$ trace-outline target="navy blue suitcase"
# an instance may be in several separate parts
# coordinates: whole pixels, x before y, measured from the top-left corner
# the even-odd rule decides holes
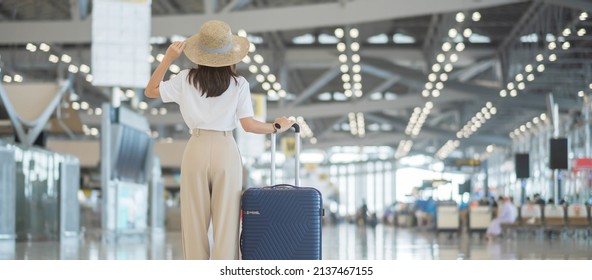
[[[321,192],[312,187],[299,187],[299,162],[298,158],[300,151],[299,127],[295,123],[296,137],[296,185],[281,184],[275,185],[275,134],[271,140],[272,144],[271,177],[272,186],[260,188],[250,188],[244,191],[241,200],[242,221],[240,247],[243,260],[320,260],[322,256],[322,234],[321,229],[323,212]]]

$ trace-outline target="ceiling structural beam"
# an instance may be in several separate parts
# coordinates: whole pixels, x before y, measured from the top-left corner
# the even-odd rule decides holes
[[[458,70],[450,74],[449,77],[450,80],[457,80],[463,82],[469,81],[478,75],[486,71],[496,65],[497,59],[495,58],[490,58],[485,60],[474,63],[464,68]]]
[[[501,72],[501,82],[505,85],[509,70],[510,59],[508,55],[508,51],[511,45],[517,43],[519,36],[523,34],[540,16],[545,8],[546,4],[539,1],[533,1],[517,22],[512,30],[508,34],[504,39],[498,46],[497,53],[500,64]]]
[[[249,0],[233,0],[225,6],[220,12],[221,14],[228,13],[235,11],[239,9],[243,6],[249,2]]]
[[[368,134],[365,138],[356,137],[343,133],[343,135],[333,135],[333,137],[324,139],[313,145],[314,144],[303,143],[303,148],[315,148],[319,149],[328,148],[335,146],[379,146],[383,145],[394,146],[398,145],[399,141],[409,139],[404,133],[381,133],[370,137]],[[467,139],[461,140],[462,145],[488,145],[492,144],[499,145],[511,145],[512,141],[509,137],[506,137],[494,135],[482,135],[476,134]],[[433,132],[424,131],[421,138],[422,140],[429,139],[440,139],[445,141],[451,139],[456,139],[455,132]]]
[[[316,138],[319,139],[323,139],[324,137],[332,132],[333,126],[334,126],[343,122],[347,120],[347,117],[345,116],[340,116],[342,117],[338,117],[326,127],[325,128],[325,129],[319,132],[315,132]]]
[[[592,3],[588,0],[537,0],[537,1],[551,4],[564,7],[587,11],[592,12]]]
[[[517,38],[521,35],[523,31],[527,29],[531,25],[529,24],[535,21],[541,13],[545,5],[540,1],[533,1],[530,5],[519,20],[516,23],[513,28],[499,45],[498,48],[498,53],[505,51],[508,46],[512,43],[516,42]]]
[[[459,82],[450,80],[446,82],[446,86],[441,96],[434,100],[436,104],[443,98],[451,95],[457,98],[462,98],[476,100],[480,100],[484,103],[488,101],[494,102],[504,100],[499,95],[499,88],[493,88]],[[392,71],[392,75],[402,76],[401,82],[410,86],[419,83],[422,85],[425,80],[425,74],[417,70],[404,67],[399,65],[392,64],[387,67]],[[521,98],[514,98],[512,105],[530,108],[547,107],[543,98],[536,94],[526,93],[520,93]],[[571,99],[561,98],[559,102],[563,108],[578,108],[582,106],[575,100]],[[374,67],[384,74],[390,71]],[[362,69],[366,68],[363,65]]]
[[[326,85],[340,74],[340,70],[339,66],[335,66],[328,70],[312,83],[300,94],[297,97],[294,101],[289,104],[289,107],[294,107],[301,104],[309,99],[315,95],[322,87]]]
[[[217,4],[218,0],[203,0],[204,7],[204,11],[206,15],[212,15],[216,13],[217,8]]]
[[[392,76],[392,77],[386,80],[374,88],[369,91],[366,91],[363,98],[360,100],[368,100],[372,94],[377,92],[382,93],[384,93],[387,89],[391,87],[401,80],[401,77],[397,76]]]
[[[196,26],[209,20],[216,19],[227,22],[235,30],[241,28],[251,32],[262,32],[284,30],[296,30],[329,26],[354,24],[448,12],[460,10],[471,10],[523,2],[525,0],[484,0],[480,1],[452,0],[445,1],[419,0],[411,2],[404,0],[349,0],[351,1],[284,7],[280,7],[250,10],[221,14],[196,14],[160,16],[152,18],[151,31],[153,36],[169,36],[173,34],[190,35],[195,33]],[[39,42],[90,43],[92,37],[91,30],[92,22],[89,18],[81,22],[63,21],[32,21],[4,22],[0,23],[0,44]],[[302,20],[302,15],[307,15],[307,20]],[[54,30],[61,30],[57,34]]]
[[[422,49],[424,56],[427,55],[429,50],[431,50],[434,43],[436,31],[438,28],[438,24],[441,18],[439,15],[435,14],[431,16],[430,21],[426,35],[423,42]]]
[[[81,20],[80,7],[80,0],[71,0],[70,3],[70,12],[71,20],[74,21],[79,21]]]

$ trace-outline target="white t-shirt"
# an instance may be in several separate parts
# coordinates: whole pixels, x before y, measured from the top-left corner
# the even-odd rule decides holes
[[[251,117],[254,115],[250,93],[250,89],[249,84],[244,77],[240,76],[236,78],[237,83],[232,77],[228,88],[221,96],[206,98],[206,95],[202,96],[202,92],[188,82],[188,69],[181,71],[178,75],[167,81],[162,81],[159,87],[160,95],[164,103],[173,102],[179,104],[181,113],[185,122],[190,129],[196,128],[209,130],[222,131],[230,131],[236,128],[239,119],[247,117]]]

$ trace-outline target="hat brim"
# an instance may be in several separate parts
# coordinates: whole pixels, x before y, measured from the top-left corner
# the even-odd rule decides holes
[[[199,38],[199,34],[195,34],[186,40],[186,45],[184,52],[188,59],[199,65],[214,67],[222,67],[236,64],[242,60],[248,53],[249,49],[249,42],[246,38],[235,35],[232,38],[232,49],[224,53],[213,53],[205,51],[198,46]]]

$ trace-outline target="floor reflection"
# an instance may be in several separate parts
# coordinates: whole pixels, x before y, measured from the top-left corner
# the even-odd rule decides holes
[[[379,225],[375,227],[362,227],[351,224],[341,224],[334,226],[324,226],[323,231],[323,259],[330,260],[459,260],[463,259],[486,260],[541,259],[592,259],[592,242],[588,239],[539,239],[526,237],[488,242],[477,234],[469,235],[465,233],[460,235],[444,233],[436,234],[430,231]],[[18,242],[4,241],[0,242],[0,259],[60,259],[69,260],[73,259],[92,260],[106,259],[125,260],[139,260],[150,259],[167,260],[182,259],[181,232],[168,232],[141,239],[122,240],[115,243],[102,242],[99,234],[88,234],[83,238],[67,239],[60,242]]]

